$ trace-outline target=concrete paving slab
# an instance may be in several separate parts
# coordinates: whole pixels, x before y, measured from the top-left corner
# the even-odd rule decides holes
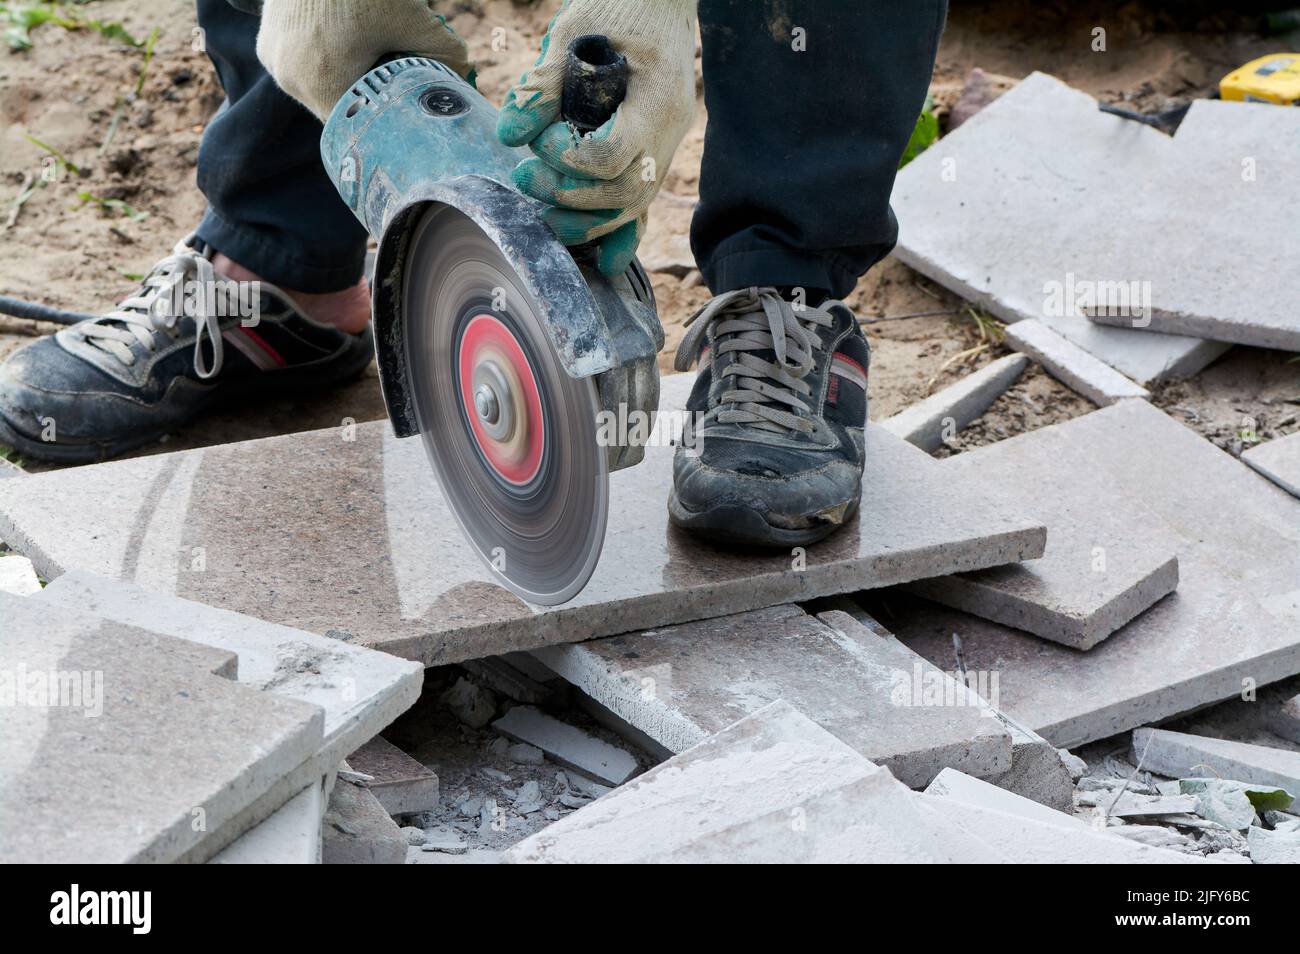
[[[875,426],[868,429],[866,479],[872,504],[846,530],[799,554],[721,550],[668,526],[665,502],[671,483],[672,447],[650,447],[644,464],[612,475],[609,526],[601,561],[588,587],[572,602],[552,609],[530,606],[495,584],[469,548],[447,509],[419,440],[396,440],[386,422],[371,423],[69,469],[0,484],[0,535],[50,580],[73,568],[434,665],[720,615],[790,601],[1012,562],[1041,556],[1045,530],[947,484],[918,450]],[[68,508],[66,501],[104,493],[111,487],[115,507]]]
[[[1169,188],[1164,175],[1172,160],[1173,140],[1152,128],[1098,111],[1096,100],[1044,74],[1035,72],[912,162],[898,176],[891,201],[901,223],[897,258],[1009,323],[1032,317],[1140,384],[1196,373],[1225,350],[1226,344],[1093,324],[1076,305],[1123,283],[1147,280],[1121,245],[1117,221],[1131,222],[1135,209],[1164,200]]]
[[[40,600],[237,654],[239,661],[239,680],[253,688],[320,706],[324,712],[322,760],[333,766],[379,733],[418,699],[423,685],[423,668],[415,663],[347,643],[180,598],[162,595],[132,584],[122,583],[80,571],[70,571],[43,589]]]
[[[151,630],[236,654],[239,681],[253,689],[322,707],[324,716],[322,742],[309,758],[281,777],[259,798],[220,827],[211,829],[187,861],[202,861],[278,811],[287,800],[309,785],[321,785],[343,758],[388,725],[418,699],[424,681],[421,665],[315,634],[271,623],[73,570],[43,590],[37,599],[73,609],[84,609],[106,619]]]
[[[1010,439],[1004,443],[1051,441],[1057,446],[1071,446],[1101,468],[1107,488],[1140,500],[1177,536],[1180,588],[1085,654],[1000,625],[928,603],[909,605],[901,594],[886,596],[892,615],[875,612],[905,644],[942,668],[953,665],[952,633],[961,635],[966,664],[971,671],[999,674],[1000,709],[1057,746],[1071,747],[1166,718],[1300,672],[1300,503],[1147,402],[1125,401],[1074,420]]]
[[[947,765],[987,776],[1008,771],[1012,764],[1011,739],[1005,727],[964,687],[952,682],[952,705],[914,705],[913,683],[950,679],[893,638],[878,636],[844,613],[829,612],[816,619],[792,604],[713,619],[536,651],[548,667],[676,755],[776,700],[782,700],[909,786],[922,787]]]
[[[1151,331],[1300,352],[1300,278],[1289,250],[1276,236],[1293,233],[1300,206],[1294,183],[1300,178],[1300,118],[1294,111],[1270,112],[1268,105],[1196,101],[1174,137],[1167,187],[1177,200],[1133,206],[1122,230],[1115,230],[1117,246],[1152,283],[1152,310],[1142,320]],[[1149,241],[1156,234],[1181,236],[1214,235],[1215,253],[1190,257],[1175,243]],[[1131,317],[1102,314],[1089,315],[1095,322],[1128,328]],[[1272,127],[1272,137],[1263,136],[1265,127]]]
[[[1300,498],[1300,432],[1296,432],[1253,447],[1243,453],[1241,459],[1258,472],[1295,497]]]
[[[25,476],[25,471],[21,468],[7,460],[0,458],[0,479],[9,478],[13,478]]]
[[[56,863],[166,862],[187,859],[212,832],[225,826],[321,746],[323,717],[320,707],[256,691],[233,680],[232,653],[65,610],[38,599],[0,593],[0,694],[4,694],[4,730],[0,735],[0,839],[8,861]]]
[[[672,854],[700,838],[775,811],[794,809],[809,799],[884,771],[780,700],[747,717],[516,845],[504,858],[512,862],[635,861]]]
[[[0,590],[19,596],[27,596],[39,593],[41,589],[40,581],[30,560],[25,557],[14,554],[0,555]]]
[[[1118,492],[1101,467],[1063,435],[1050,429],[1040,437],[1003,441],[950,457],[939,464],[956,486],[978,486],[993,499],[1032,513],[1050,528],[1046,554],[1039,560],[907,584],[910,591],[944,605],[1078,649],[1087,651],[1176,589],[1178,582],[1177,535],[1138,498]]]
[[[322,817],[326,807],[322,785],[312,785],[303,789],[267,819],[255,826],[209,860],[208,864],[319,864],[321,859]]]
[[[1008,346],[1034,358],[1054,377],[1099,406],[1107,406],[1120,399],[1131,398],[1148,399],[1149,392],[1114,369],[1036,319],[1025,319],[1007,327],[1005,341]]]
[[[1028,363],[1024,355],[1012,354],[998,359],[895,415],[880,422],[880,426],[891,433],[928,452],[935,451],[957,432],[979,417],[1010,387],[1018,380]]]
[[[1133,732],[1133,752],[1141,755],[1143,768],[1154,773],[1176,779],[1193,777],[1214,778],[1274,786],[1284,789],[1295,798],[1300,799],[1300,753],[1289,750],[1152,728],[1143,728]]]
[[[436,810],[439,806],[439,778],[423,764],[380,736],[376,736],[348,757],[352,769],[372,777],[365,785],[376,797],[389,815],[404,815]]]
[[[491,725],[494,730],[510,739],[541,749],[552,761],[615,786],[620,785],[637,772],[638,764],[630,753],[529,706],[515,706]]]

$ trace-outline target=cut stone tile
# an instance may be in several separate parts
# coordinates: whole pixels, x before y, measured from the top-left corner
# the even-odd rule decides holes
[[[1295,497],[1300,498],[1300,432],[1296,432],[1253,447],[1242,454],[1242,460],[1258,472]]]
[[[348,761],[352,769],[372,777],[365,785],[372,792],[389,815],[404,815],[436,810],[439,806],[439,781],[436,775],[425,766],[380,736],[376,736],[349,756]]]
[[[558,720],[532,707],[516,706],[491,725],[493,729],[510,739],[537,747],[558,764],[584,773],[615,786],[620,785],[637,772],[638,764],[631,754],[581,730]]]
[[[1285,109],[1280,115],[1266,105],[1196,101],[1173,138],[1172,160],[1166,171],[1168,188],[1177,200],[1145,203],[1131,207],[1123,229],[1114,230],[1117,247],[1152,284],[1152,304],[1147,327],[1152,331],[1300,352],[1300,279],[1286,243],[1277,241],[1279,235],[1293,234],[1300,205],[1294,186],[1300,174],[1300,117]],[[1214,235],[1215,251],[1213,255],[1185,255],[1178,242],[1150,242],[1155,234],[1174,236]],[[1132,317],[1096,314],[1093,321],[1127,327]],[[1272,127],[1272,137],[1261,135],[1266,127]],[[1255,274],[1264,280],[1242,280]]]
[[[1046,554],[1039,560],[907,584],[907,590],[934,601],[1080,650],[1089,650],[1178,587],[1177,535],[1139,500],[1118,492],[1101,467],[1063,435],[1049,428],[1040,438],[1034,433],[1021,440],[1006,440],[948,458],[939,464],[956,486],[979,485],[986,496],[1032,513],[1050,528]]]
[[[1136,208],[1164,204],[1172,180],[1166,181],[1175,141],[1152,128],[1099,111],[1096,100],[1044,74],[1035,72],[902,170],[898,176],[891,201],[901,224],[896,256],[906,264],[1009,323],[1035,318],[1139,384],[1195,373],[1226,350],[1227,344],[1094,324],[1075,307],[1081,289],[1148,279],[1122,248],[1116,221],[1131,222]],[[1190,265],[1200,265],[1204,256],[1184,256]]]
[[[1151,796],[1128,792],[1120,795],[1118,799],[1105,801],[1105,810],[1109,816],[1121,818],[1145,817],[1189,813],[1195,813],[1198,805],[1197,797],[1190,795],[1164,796]]]
[[[1088,828],[1085,824],[1074,816],[1045,806],[1038,802],[1013,793],[998,786],[972,777],[954,769],[944,769],[925,789],[926,797],[949,799],[978,808],[1022,816],[1028,819],[1052,825],[1080,828]]]
[[[830,612],[814,618],[795,606],[786,605],[714,619],[535,651],[548,667],[676,755],[779,698],[864,756],[889,768],[893,775],[911,787],[925,786],[944,766],[955,766],[987,776],[1007,771],[1012,765],[1011,739],[1003,725],[968,691],[892,638],[878,636],[844,613]],[[913,685],[929,679],[951,682],[953,705],[914,705]]]
[[[40,600],[68,608],[79,608],[94,615],[235,653],[239,659],[239,681],[268,693],[319,705],[324,711],[324,758],[331,768],[378,733],[418,700],[423,684],[423,669],[418,664],[312,633],[270,623],[184,599],[161,595],[131,584],[126,584],[78,571],[68,572],[42,590]]]
[[[1076,345],[1036,319],[1025,319],[1008,326],[1005,339],[1008,346],[1035,359],[1054,377],[1099,406],[1107,406],[1118,400],[1128,398],[1149,399],[1149,392],[1091,354]]]
[[[1193,777],[1214,778],[1274,786],[1284,789],[1295,798],[1300,799],[1300,753],[1288,750],[1145,727],[1133,733],[1133,757],[1142,756],[1142,769],[1176,779]]]
[[[18,596],[27,596],[39,593],[41,589],[40,581],[30,560],[25,557],[13,554],[0,555],[0,590]]]
[[[325,809],[322,785],[312,785],[305,788],[264,821],[255,826],[209,860],[208,864],[319,864],[321,859],[322,817]]]
[[[322,862],[326,864],[405,864],[408,846],[406,837],[369,789],[340,779],[334,786],[323,821]]]
[[[887,596],[892,615],[878,614],[905,644],[942,668],[952,665],[952,633],[960,633],[969,670],[999,674],[999,708],[1058,747],[1073,747],[1241,694],[1244,685],[1262,685],[1300,673],[1300,502],[1253,474],[1248,468],[1146,402],[1125,400],[1103,410],[1002,442],[1071,447],[1101,470],[1103,484],[1117,494],[1140,500],[1177,536],[1180,588],[1087,653],[1054,645],[1004,626],[931,604],[906,605],[904,596]]]
[[[1024,355],[1012,354],[998,359],[895,415],[880,422],[880,427],[929,453],[944,445],[944,441],[979,417],[1010,387],[1018,380],[1028,363]]]
[[[396,440],[385,421],[69,469],[0,483],[0,538],[30,557],[46,580],[75,568],[434,665],[708,617],[801,599],[1028,559],[1041,555],[1046,531],[949,485],[916,449],[875,426],[868,428],[866,481],[872,503],[851,526],[797,557],[807,568],[791,573],[792,555],[717,549],[669,526],[664,501],[671,485],[672,447],[649,447],[644,464],[612,475],[609,525],[601,561],[588,587],[571,603],[548,609],[527,605],[496,584],[472,554],[442,498],[419,440]],[[73,508],[66,503],[106,492],[111,487],[115,507]],[[249,507],[249,487],[256,487],[260,507]]]
[[[424,682],[421,665],[324,637],[174,597],[165,596],[79,571],[71,571],[43,589],[36,600],[73,609],[81,608],[103,618],[238,654],[238,681],[256,690],[322,707],[324,716],[322,743],[310,757],[277,780],[266,793],[220,828],[212,827],[191,860],[200,861],[269,816],[304,787],[322,782],[345,756],[381,731],[418,699]]]
[[[0,733],[0,841],[10,862],[77,863],[166,862],[191,859],[211,831],[222,829],[321,746],[323,717],[320,707],[256,691],[233,681],[233,654],[67,610],[34,598],[0,593],[0,693],[4,698],[4,731]],[[51,679],[59,698],[49,705]]]
[[[775,702],[640,776],[613,792],[519,843],[504,856],[507,862],[575,862],[597,860],[612,863],[637,861],[674,854],[696,840],[774,811],[793,809],[816,796],[883,771],[784,702]]]

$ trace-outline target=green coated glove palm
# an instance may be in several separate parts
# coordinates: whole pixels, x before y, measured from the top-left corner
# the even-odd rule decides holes
[[[566,246],[598,241],[600,270],[614,276],[627,268],[644,231],[648,207],[665,178],[673,155],[692,122],[695,100],[695,0],[566,0],[547,31],[538,62],[509,92],[499,116],[498,135],[503,143],[514,146],[529,145],[535,156],[520,163],[514,171],[515,184],[524,193],[550,206],[543,217]],[[585,136],[560,118],[561,98],[568,46],[575,38],[591,34],[604,34],[629,61],[627,97],[610,120]]]

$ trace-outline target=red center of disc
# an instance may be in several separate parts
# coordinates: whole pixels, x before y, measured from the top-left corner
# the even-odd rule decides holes
[[[504,324],[492,315],[480,314],[470,320],[462,334],[459,357],[459,383],[461,400],[479,448],[496,472],[512,485],[526,485],[540,470],[544,447],[544,423],[539,391],[532,369],[519,343]],[[476,408],[474,377],[475,368],[484,361],[495,361],[510,380],[512,396],[499,395],[500,403],[511,402],[515,423],[512,436],[504,440],[496,440],[486,430]]]

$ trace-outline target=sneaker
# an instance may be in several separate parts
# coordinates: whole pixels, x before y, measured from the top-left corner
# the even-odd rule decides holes
[[[818,542],[853,518],[859,506],[864,460],[869,346],[849,308],[839,301],[796,307],[772,288],[750,288],[720,294],[689,320],[690,327],[676,354],[676,370],[685,371],[699,358],[702,368],[687,405],[689,423],[674,460],[674,487],[668,503],[672,523],[735,545],[787,547]]]
[[[214,272],[210,252],[185,240],[153,268],[137,293],[106,314],[65,328],[12,354],[0,367],[0,441],[29,457],[64,463],[91,463],[155,441],[213,407],[252,395],[330,387],[361,374],[372,359],[370,334],[351,335],[312,320],[280,289],[268,283],[235,283]]]

